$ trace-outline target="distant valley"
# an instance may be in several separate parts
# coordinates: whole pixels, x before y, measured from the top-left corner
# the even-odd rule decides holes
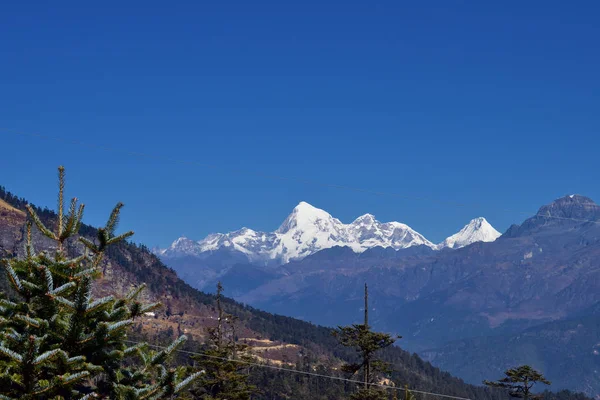
[[[500,234],[483,218],[473,220],[459,232],[438,244],[434,244],[408,226],[399,222],[381,223],[369,213],[345,225],[327,213],[301,202],[277,230],[270,233],[256,232],[246,228],[236,232],[212,235],[201,241],[179,238],[170,248],[154,251],[186,281],[199,288],[208,289],[219,279],[238,300],[260,308],[329,326],[355,322],[360,314],[362,284],[368,281],[373,294],[373,317],[377,328],[403,335],[400,346],[419,353],[434,363],[476,384],[517,362],[530,362],[546,372],[554,387],[582,390],[589,394],[600,394],[600,358],[597,345],[591,338],[600,338],[600,262],[600,207],[584,196],[570,195],[541,207],[536,215]],[[488,354],[497,354],[491,362]]]
[[[169,342],[183,333],[188,337],[187,350],[196,351],[206,338],[207,328],[215,326],[217,313],[214,296],[195,290],[183,281],[144,246],[121,242],[110,249],[100,267],[101,273],[93,288],[94,295],[101,297],[109,295],[124,296],[133,287],[146,284],[148,289],[141,295],[146,302],[160,301],[164,306],[137,319],[129,334],[133,340],[144,338],[156,344]],[[241,342],[249,345],[255,360],[294,369],[301,365],[309,370],[316,370],[325,375],[339,376],[339,365],[354,359],[354,350],[343,348],[331,334],[331,328],[317,326],[292,318],[273,314],[240,304],[225,298],[223,304],[225,311],[237,316],[236,331]],[[469,385],[445,372],[433,367],[416,355],[394,347],[383,350],[381,356],[392,363],[394,371],[391,377],[393,381],[417,388],[452,396],[485,400],[501,400],[503,393],[479,386]],[[24,228],[27,218],[24,211],[27,201],[8,192],[0,185],[0,254],[1,258],[24,257],[26,232]],[[314,400],[313,384],[288,371],[275,371],[270,368],[251,368],[250,379],[262,389],[256,399],[281,399]],[[348,398],[343,394],[354,389],[337,381],[323,381],[319,379],[316,383],[322,383],[320,391],[329,399]],[[36,251],[54,251],[53,243],[35,227],[32,231],[32,242]],[[237,275],[234,268],[231,272],[243,283],[250,277],[256,282],[267,277],[249,269],[240,269],[241,274]],[[56,226],[56,213],[48,209],[41,209],[32,205],[47,226]],[[583,395],[570,393],[548,394],[548,400],[588,400]],[[0,295],[12,296],[11,286],[5,273],[0,275]],[[66,249],[71,255],[81,254],[82,245],[76,240],[66,242]],[[96,228],[83,224],[79,234],[91,240],[98,234]],[[185,354],[176,361],[180,366],[189,361]]]

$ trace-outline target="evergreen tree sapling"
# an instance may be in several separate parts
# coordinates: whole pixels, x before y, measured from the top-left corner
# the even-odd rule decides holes
[[[416,400],[416,398],[414,394],[409,390],[407,385],[405,385],[404,396],[404,400]]]
[[[404,390],[404,394],[402,395],[402,399],[405,400],[416,400],[416,398],[414,394],[408,389],[408,385],[405,385]],[[400,399],[399,394],[399,390],[394,390],[393,393],[392,400],[398,400]]]
[[[507,390],[510,396],[516,398],[521,398],[525,400],[541,399],[543,395],[537,395],[532,393],[533,386],[538,382],[548,385],[552,384],[542,374],[526,364],[515,368],[508,369],[505,373],[505,377],[496,381],[484,381],[483,383],[488,386]]]
[[[353,375],[362,371],[362,388],[351,396],[352,400],[382,400],[387,399],[386,393],[373,386],[375,380],[382,374],[389,374],[391,371],[389,364],[377,359],[375,356],[378,351],[392,345],[397,339],[388,334],[375,332],[370,329],[368,318],[368,288],[365,283],[364,305],[364,323],[343,327],[339,327],[332,333],[342,345],[355,348],[359,356],[359,363],[344,364],[341,370]]]
[[[193,356],[196,365],[194,369],[196,373],[201,372],[201,376],[192,392],[198,398],[205,400],[249,400],[252,394],[257,392],[257,388],[248,383],[249,373],[248,363],[254,360],[249,354],[249,346],[238,343],[236,333],[236,317],[223,311],[222,302],[223,287],[219,281],[217,285],[216,303],[217,311],[217,327],[207,328],[208,334],[207,343],[200,348],[201,355]]]
[[[185,336],[181,337],[165,350],[152,352],[144,342],[131,347],[127,345],[127,331],[136,317],[157,307],[161,304],[143,304],[137,299],[144,286],[133,289],[125,298],[120,299],[110,296],[97,299],[92,296],[93,281],[100,276],[99,269],[105,249],[131,236],[133,232],[114,235],[122,203],[114,208],[105,227],[98,230],[96,241],[81,237],[76,240],[85,207],[77,204],[77,199],[72,200],[66,213],[63,203],[64,187],[64,168],[59,167],[59,192],[55,231],[48,228],[31,206],[27,206],[28,216],[25,256],[1,260],[11,286],[11,294],[0,301],[0,399],[126,399],[172,399],[188,387],[198,376],[193,375],[182,381],[179,371],[166,369],[163,364],[175,349],[183,343]],[[53,242],[52,253],[33,251],[32,221],[42,234]],[[72,257],[66,248],[78,242],[84,248],[83,254]]]

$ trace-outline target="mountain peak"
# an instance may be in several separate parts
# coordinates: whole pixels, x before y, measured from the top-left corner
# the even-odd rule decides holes
[[[183,243],[189,242],[193,242],[192,240],[188,238],[184,235],[181,236],[173,242],[172,246]]]
[[[473,219],[458,232],[455,234],[449,237],[443,242],[438,245],[438,248],[459,248],[464,247],[475,242],[491,242],[496,240],[501,235],[484,217],[479,217]]]
[[[596,204],[591,198],[578,194],[569,194],[571,195],[566,195],[555,200],[551,203],[550,204],[558,203],[559,204],[571,203],[588,204]]]
[[[325,211],[304,201],[300,201],[275,232],[260,232],[247,228],[223,234],[212,234],[197,242],[182,238],[173,243],[171,247],[161,254],[167,257],[179,257],[224,249],[243,253],[251,260],[269,263],[278,262],[285,263],[291,260],[300,259],[324,249],[339,246],[349,247],[356,252],[361,252],[374,247],[389,247],[395,250],[421,245],[434,249],[435,245],[405,224],[397,222],[379,223],[372,214],[364,214],[349,224],[345,224]]]
[[[552,202],[551,203],[541,207],[536,215],[538,217],[557,217],[557,219],[576,219],[591,220],[595,221],[600,219],[600,207],[591,198],[576,194],[572,194],[557,199]]]
[[[472,226],[480,228],[483,226],[491,226],[487,220],[483,217],[478,217],[473,219],[466,225],[468,226]]]
[[[307,202],[303,201],[300,201],[296,206],[294,209],[294,211],[298,210],[299,211],[303,211],[301,210],[307,211],[314,210],[318,210],[317,208]]]
[[[375,216],[373,214],[367,213],[355,219],[352,223],[352,225],[361,224],[372,224],[376,222]]]
[[[591,198],[578,194],[569,194],[571,195],[566,195],[557,199],[550,203],[551,204],[556,204],[574,203],[583,204],[596,204]]]
[[[505,232],[504,236],[509,237],[516,237],[535,234],[543,231],[546,232],[558,229],[560,230],[589,222],[595,222],[600,220],[600,206],[595,203],[591,198],[576,194],[570,194],[557,199],[546,205],[542,206],[534,216],[527,219],[520,225],[513,225]]]
[[[320,218],[328,218],[332,216],[325,211],[310,204],[302,200],[293,210],[290,216],[295,215],[296,219],[301,218],[305,218],[313,220]]]
[[[319,225],[327,221],[339,221],[334,219],[330,214],[323,210],[315,207],[305,201],[301,201],[293,210],[292,212],[285,220],[276,232],[280,233],[284,233],[296,228],[306,229],[310,226]]]
[[[155,249],[155,254],[162,255],[170,256],[182,254],[187,255],[196,254],[200,253],[197,242],[188,238],[184,235],[175,240],[168,248],[164,249]]]

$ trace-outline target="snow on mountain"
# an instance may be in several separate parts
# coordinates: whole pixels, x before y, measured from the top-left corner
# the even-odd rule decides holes
[[[444,240],[443,242],[438,245],[438,249],[445,248],[452,248],[454,249],[464,247],[475,242],[493,242],[502,234],[492,227],[485,218],[480,217],[472,220],[460,230],[460,231]]]
[[[456,248],[478,241],[493,241],[500,235],[484,218],[475,219],[459,232],[437,246],[407,225],[397,222],[378,222],[372,214],[365,214],[349,224],[345,224],[328,213],[305,202],[300,202],[275,232],[259,232],[246,228],[224,234],[220,233],[212,234],[197,242],[184,237],[177,239],[169,248],[156,252],[162,257],[198,256],[221,250],[230,250],[240,252],[246,255],[249,261],[263,263],[285,263],[291,260],[301,259],[318,251],[336,246],[346,246],[358,253],[376,247],[392,248],[396,250],[418,245],[423,245],[435,249],[447,247]]]
[[[174,241],[169,248],[165,249],[161,249],[154,253],[163,256],[184,256],[182,255],[196,256],[203,252],[199,247],[197,242],[186,237],[182,236]]]
[[[397,222],[379,223],[372,214],[365,214],[354,221],[349,227],[350,232],[358,244],[358,250],[362,251],[379,246],[386,248],[391,247],[397,250],[417,245],[424,245],[433,248],[436,246],[428,240],[422,235],[415,231],[407,225]]]
[[[316,208],[305,202],[300,202],[292,212],[275,232],[277,239],[271,254],[273,259],[280,259],[285,262],[290,260],[303,258],[320,250],[337,246],[349,246],[356,251],[358,243],[350,235],[346,225],[323,210]]]

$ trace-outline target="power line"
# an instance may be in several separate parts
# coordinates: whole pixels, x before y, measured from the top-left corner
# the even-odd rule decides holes
[[[264,368],[305,375],[341,381],[350,383],[363,384],[365,383],[363,381],[355,380],[339,377],[311,372],[307,371],[303,371],[266,364],[262,364],[248,361],[231,359],[227,358],[209,355],[208,354],[176,349],[177,352],[188,355],[197,355],[203,357],[234,362]],[[472,400],[467,398],[442,394],[431,392],[408,389],[410,392],[427,395],[431,395],[446,398],[457,400]],[[400,390],[405,390],[405,388],[375,383],[371,383],[368,385],[380,387],[385,389]],[[125,342],[133,344],[145,344],[151,347],[162,349],[167,349],[167,347],[157,345],[153,345],[148,343],[125,340]]]
[[[400,198],[407,200],[425,201],[434,203],[463,208],[468,207],[477,207],[482,208],[483,204],[473,203],[464,203],[448,201],[418,196],[413,196],[392,192],[379,191],[357,187],[324,182],[301,178],[269,174],[258,171],[251,171],[244,169],[224,168],[218,165],[203,163],[192,160],[181,160],[161,155],[135,151],[108,146],[99,145],[82,141],[35,133],[28,133],[20,131],[16,131],[0,128],[0,132],[27,137],[60,142],[103,151],[156,160],[191,166],[201,167],[211,169],[217,169],[231,173],[247,175],[274,180],[295,182],[303,184],[343,190],[379,196],[384,196]],[[599,224],[600,221],[580,219],[548,215],[535,214],[534,216],[544,218],[566,220]],[[531,212],[522,211],[504,208],[497,211],[509,213],[513,213],[530,216]]]
[[[399,193],[379,191],[306,179],[294,177],[289,177],[239,169],[229,169],[228,172],[239,173],[269,179],[291,181],[308,185],[313,185],[381,196],[387,196],[420,201],[426,201],[458,207],[481,207],[481,204],[452,202],[423,197],[405,195]],[[0,128],[0,132],[28,137],[61,142],[104,151],[159,160],[186,165],[196,166],[213,169],[226,170],[221,166],[188,160],[181,160],[159,155],[94,144],[81,141],[34,133],[19,132]],[[355,380],[310,372],[239,360],[233,360],[201,353],[182,350],[175,350],[179,353],[236,362],[259,367],[306,375],[359,384],[364,382]],[[472,400],[467,398],[409,389],[412,393],[431,395],[458,400]],[[549,218],[582,222],[600,223],[599,221],[536,214],[534,217]],[[373,383],[369,385],[394,390],[403,390],[403,388],[387,385]],[[506,209],[501,209],[499,211],[530,215],[529,212]],[[134,344],[146,344],[154,348],[166,349],[166,347],[133,341],[125,341]]]
[[[5,129],[0,129],[4,133],[77,145],[103,151],[170,162],[179,164],[195,166],[212,169],[226,170],[233,173],[237,173],[275,180],[291,181],[303,184],[339,189],[380,196],[387,196],[412,200],[425,201],[457,207],[482,207],[482,204],[452,202],[424,197],[414,196],[391,192],[378,191],[356,187],[323,182],[295,177],[290,177],[240,169],[226,169],[218,165],[196,162],[198,161],[176,159],[160,155],[134,151],[89,143],[81,141],[34,133],[19,132]],[[350,383],[363,384],[361,381],[304,371],[264,364],[255,363],[241,360],[233,360],[209,355],[202,353],[180,350],[175,350],[179,353],[236,362],[254,366],[287,372],[341,381]],[[409,389],[413,393],[442,397],[457,400],[472,400],[467,398],[417,390]],[[568,220],[579,222],[600,223],[600,221],[536,214],[535,217]],[[373,383],[369,385],[394,390],[405,390],[394,386]],[[499,211],[529,215],[532,213],[511,209],[500,209]],[[166,350],[166,347],[145,343],[149,346]],[[145,344],[141,342],[125,341],[134,344]]]
[[[243,169],[224,168],[218,165],[203,163],[191,160],[182,160],[160,155],[134,151],[113,147],[94,144],[86,142],[41,134],[20,132],[4,129],[0,129],[1,132],[28,137],[49,140],[81,146],[104,151],[164,161],[186,165],[190,165],[213,169],[254,176],[268,179],[290,181],[308,185],[312,185],[345,190],[380,196],[390,196],[410,200],[425,201],[459,207],[483,207],[483,204],[453,202],[418,196],[412,196],[399,193],[380,191],[351,186],[337,184],[324,182],[301,178],[269,174],[257,171],[251,171]],[[518,213],[530,215],[530,213],[511,209],[505,209],[501,211]]]

